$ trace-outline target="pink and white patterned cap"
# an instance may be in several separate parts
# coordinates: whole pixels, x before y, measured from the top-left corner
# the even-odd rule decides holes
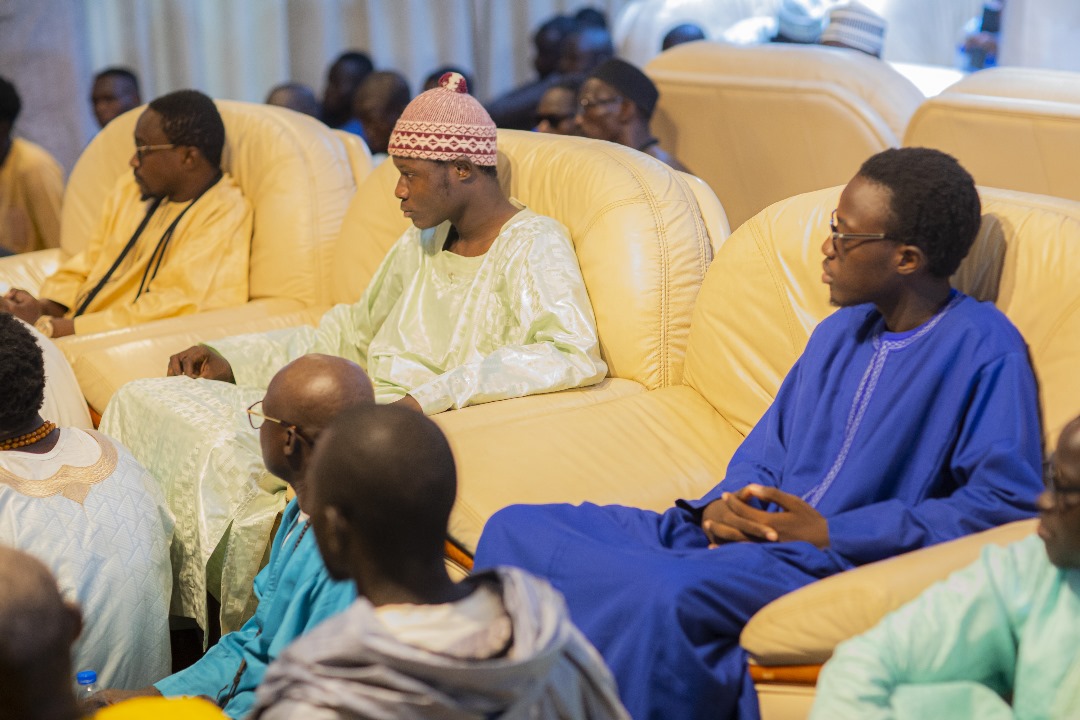
[[[492,166],[496,165],[496,127],[490,116],[478,101],[468,93],[466,81],[460,74],[451,72],[441,76],[438,86],[419,95],[410,102],[398,120],[389,141],[388,154],[395,157],[446,161],[467,158],[477,165]]]

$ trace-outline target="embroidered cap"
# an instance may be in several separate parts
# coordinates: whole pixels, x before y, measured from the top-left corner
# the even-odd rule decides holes
[[[388,154],[395,157],[445,161],[467,158],[477,165],[496,166],[496,127],[490,116],[477,100],[469,94],[465,78],[458,73],[448,72],[440,78],[438,86],[419,95],[410,102],[396,123],[388,145]]]
[[[820,41],[823,44],[832,44],[857,50],[878,57],[882,54],[884,42],[884,36],[887,25],[886,21],[869,8],[857,2],[834,7],[831,13],[829,23],[822,33]]]

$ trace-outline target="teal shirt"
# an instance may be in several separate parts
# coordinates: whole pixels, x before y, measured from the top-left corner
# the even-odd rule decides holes
[[[255,689],[261,682],[267,667],[287,645],[323,621],[348,607],[357,596],[352,581],[336,581],[330,578],[318,550],[313,533],[300,518],[300,509],[295,498],[286,506],[279,529],[273,541],[269,562],[254,580],[254,590],[259,602],[254,616],[237,631],[227,634],[195,664],[158,682],[155,686],[164,696],[206,695],[216,700],[231,718],[241,718],[247,715],[253,705]]]
[[[969,718],[983,720],[1080,718],[1080,570],[1061,570],[1049,562],[1042,540],[1035,535],[1006,547],[988,546],[976,563],[950,576],[884,619],[873,629],[840,645],[822,672],[811,720]]]

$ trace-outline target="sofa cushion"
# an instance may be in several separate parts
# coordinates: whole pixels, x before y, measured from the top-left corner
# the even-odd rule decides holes
[[[1026,520],[1013,523],[890,559],[866,565],[822,580],[775,600],[753,616],[742,632],[740,642],[756,662],[765,665],[793,665],[822,663],[828,659],[836,645],[871,628],[885,615],[914,598],[933,583],[945,579],[953,572],[974,562],[986,544],[1005,545],[1023,538],[1034,532],[1037,520]]]

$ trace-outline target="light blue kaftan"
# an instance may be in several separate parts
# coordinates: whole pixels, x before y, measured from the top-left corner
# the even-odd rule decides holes
[[[243,718],[253,706],[256,687],[260,684],[267,667],[286,646],[324,620],[347,608],[356,597],[355,585],[350,581],[339,582],[329,577],[307,521],[301,519],[299,506],[295,498],[286,508],[278,531],[274,539],[268,564],[258,575],[254,584],[258,605],[254,615],[240,630],[226,634],[195,664],[156,683],[155,687],[165,696],[192,695],[207,695],[219,703],[231,718]]]
[[[954,574],[882,620],[876,627],[840,645],[819,678],[813,720],[925,720],[935,718],[994,720],[1001,718],[1063,720],[1080,716],[1080,570],[1056,568],[1049,560],[1042,539],[1034,535],[1006,547],[989,546],[976,563]]]
[[[277,512],[282,508],[285,485],[263,468],[257,433],[249,427],[243,409],[260,398],[272,377],[286,363],[306,353],[321,352],[354,360],[368,371],[379,402],[390,402],[410,393],[429,414],[480,403],[595,384],[605,377],[593,313],[567,229],[556,221],[523,208],[504,225],[488,253],[471,259],[442,250],[450,225],[423,231],[410,227],[388,253],[359,302],[329,309],[318,325],[224,339],[212,343],[232,364],[237,384],[182,378],[160,378],[130,382],[118,391],[106,409],[101,427],[125,444],[160,481],[177,520],[173,556],[176,575],[174,611],[204,621],[208,560],[229,529],[221,577],[222,624],[234,628],[250,613],[250,588]]]
[[[624,703],[634,718],[726,719],[758,717],[757,700],[738,638],[747,620],[766,603],[815,580],[866,563],[1032,515],[1041,480],[1041,437],[1036,385],[1021,336],[996,308],[957,293],[929,322],[907,333],[886,333],[881,315],[870,305],[841,309],[821,323],[782,385],[773,404],[736,451],[723,482],[703,498],[659,514],[617,506],[514,506],[490,518],[477,549],[476,568],[514,564],[548,579],[565,595],[573,620],[605,657],[615,676]],[[700,526],[701,510],[724,491],[735,491],[750,483],[769,485],[809,500],[829,521],[830,547],[822,551],[807,542],[726,544],[711,550]]]

